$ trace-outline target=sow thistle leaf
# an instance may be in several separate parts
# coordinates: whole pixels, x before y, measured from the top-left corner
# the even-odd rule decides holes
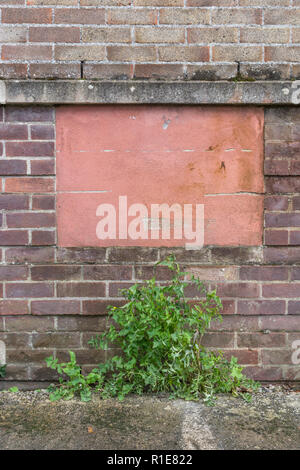
[[[121,352],[100,365],[87,375],[82,374],[81,367],[77,364],[75,353],[70,351],[70,362],[61,364],[51,356],[46,359],[47,366],[57,371],[60,376],[60,385],[50,391],[50,399],[54,401],[61,399],[69,399],[78,394],[82,401],[90,401],[93,387],[99,391],[101,398],[117,397],[122,401],[128,393],[163,392],[170,394],[170,398],[180,398],[188,400],[198,400],[202,398],[207,405],[214,405],[217,393],[231,393],[235,396],[239,395],[248,401],[251,396],[249,392],[257,389],[259,385],[252,380],[245,377],[234,356],[230,361],[225,359],[220,351],[214,352],[206,349],[201,343],[203,335],[209,327],[212,321],[221,321],[222,303],[215,290],[207,291],[204,284],[193,276],[189,276],[189,282],[185,281],[186,272],[182,272],[173,255],[156,264],[167,267],[172,273],[172,280],[166,285],[158,285],[155,278],[122,290],[124,298],[128,301],[121,307],[108,307],[108,314],[112,323],[107,331],[90,339],[88,343],[91,347],[103,350],[116,349]],[[201,294],[195,305],[185,298],[185,288],[191,285],[195,286]]]

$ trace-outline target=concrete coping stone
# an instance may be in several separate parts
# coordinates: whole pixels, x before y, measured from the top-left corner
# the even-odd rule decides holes
[[[206,81],[112,81],[74,80],[0,80],[0,104],[27,105],[31,104],[42,105],[71,104],[161,104],[212,105],[300,105],[300,81],[266,81],[242,82],[218,81],[214,82]]]

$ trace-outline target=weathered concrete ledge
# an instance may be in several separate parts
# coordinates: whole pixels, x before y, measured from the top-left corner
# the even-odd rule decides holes
[[[241,105],[296,105],[300,103],[300,81],[276,81],[234,82],[220,81],[216,82],[202,81],[176,81],[172,82],[156,81],[126,81],[52,80],[1,80],[0,85],[0,103],[5,104],[47,104],[51,105],[58,104],[180,104]]]
[[[76,399],[51,403],[46,392],[20,392],[15,394],[4,392],[0,394],[0,450],[14,449],[27,450],[190,450],[287,450],[300,448],[300,393],[279,391],[273,386],[274,391],[267,389],[253,395],[252,403],[247,403],[242,399],[224,395],[219,397],[215,407],[207,407],[201,402],[186,402],[182,400],[171,401],[166,397],[128,397],[121,403],[116,400],[101,400],[95,394],[92,401],[87,403],[80,402]]]

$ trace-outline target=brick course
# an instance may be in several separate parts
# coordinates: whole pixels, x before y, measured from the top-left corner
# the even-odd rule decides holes
[[[268,0],[104,0],[100,2],[96,0],[4,0],[1,4],[0,43],[1,53],[0,78],[63,79],[144,79],[227,80],[238,78],[267,80],[300,78],[299,58],[300,50],[300,4],[298,0],[282,0],[278,1]]]

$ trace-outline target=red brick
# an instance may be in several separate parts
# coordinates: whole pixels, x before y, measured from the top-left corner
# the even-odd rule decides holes
[[[25,366],[23,365],[25,364],[19,365],[8,364],[6,368],[6,380],[11,381],[26,381],[30,380],[30,368]]]
[[[30,126],[31,135],[31,139],[34,140],[52,140],[55,138],[54,131],[54,126],[52,125],[47,124],[39,125],[38,124]]]
[[[130,25],[146,25],[157,24],[157,11],[148,9],[135,9],[134,11],[126,9],[120,9],[112,9],[107,11],[107,24]]]
[[[300,197],[298,196],[299,197],[295,197],[292,199],[293,205],[293,210],[300,210]]]
[[[292,354],[290,349],[286,349],[280,348],[282,349],[274,349],[270,350],[268,349],[264,350],[264,349],[261,350],[261,354],[262,364],[271,365],[278,365],[283,364],[285,365],[292,364]]]
[[[100,8],[94,9],[85,8],[69,9],[65,8],[55,9],[55,23],[60,24],[85,24],[83,25],[90,24],[105,24],[105,10]]]
[[[86,63],[88,64],[83,64],[83,78],[88,79],[96,79],[98,78],[103,79],[124,80],[132,77],[132,73],[133,67],[129,64],[92,64]]]
[[[3,125],[1,122],[0,127],[0,139],[7,140],[20,140],[27,139],[28,137],[28,130],[26,125],[22,124],[17,125],[13,124],[8,124],[4,123]]]
[[[1,194],[0,197],[0,210],[25,210],[29,208],[29,201],[28,196],[19,194]]]
[[[266,160],[264,164],[264,174],[270,176],[275,175],[282,176],[289,175],[290,173],[290,164],[288,160]]]
[[[300,231],[291,231],[290,234],[290,239],[289,244],[292,245],[300,245]]]
[[[50,157],[54,156],[54,142],[34,142],[30,141],[28,142],[10,142],[6,143],[6,152],[7,156],[12,157],[20,156],[43,157]]]
[[[4,64],[0,64],[0,79],[22,79],[27,78],[27,64],[11,63],[6,63]]]
[[[24,247],[22,248],[12,248],[6,249],[5,258],[6,262],[15,264],[32,263],[54,263],[54,249],[49,247]]]
[[[39,106],[28,106],[24,107],[18,106],[7,106],[5,109],[5,121],[10,122],[53,122],[54,117],[53,108],[49,107]]]
[[[54,159],[44,159],[38,160],[40,159],[36,159],[31,161],[30,166],[31,164],[31,175],[55,175],[55,163]]]
[[[268,334],[264,333],[260,333],[238,333],[237,337],[237,341],[238,347],[249,347],[253,348],[258,347],[276,347],[285,346],[285,333],[270,333]]]
[[[289,198],[285,196],[267,196],[264,201],[264,205],[266,210],[271,211],[283,211],[288,209],[289,202]],[[299,206],[300,208],[300,203]]]
[[[287,261],[289,256],[288,250],[287,248],[275,247],[277,248],[271,247],[265,247],[264,250],[264,262],[270,264],[286,264]]]
[[[300,262],[300,247],[292,247],[288,249],[288,263],[291,264],[299,264]]]
[[[274,284],[265,284],[262,289],[263,297],[299,297],[300,288],[300,284],[283,284],[278,283]]]
[[[45,63],[40,63],[36,64],[29,64],[29,78],[36,79],[47,79],[45,78],[54,79],[81,79],[81,64],[74,64],[70,63],[66,64],[56,63],[57,64]]]
[[[217,331],[255,331],[259,330],[259,318],[256,316],[247,316],[231,315],[227,315],[223,317],[223,322],[218,321],[214,321],[211,323],[210,330]]]
[[[293,284],[289,283],[285,284],[281,283],[276,283],[272,284],[267,284],[263,285],[262,292],[263,297],[271,298],[274,297],[283,297],[287,298],[292,297],[292,298],[299,297],[300,288],[300,284]]]
[[[94,282],[96,283],[88,282],[76,282],[70,283],[66,282],[57,284],[57,296],[60,297],[105,297],[105,284],[102,282]]]
[[[89,331],[87,332],[100,331],[105,331],[106,329],[107,318],[104,316],[78,316],[80,315],[72,316],[58,316],[56,320],[57,326],[57,331],[77,331],[84,332]],[[75,302],[77,301],[69,300],[67,302]],[[83,303],[87,303],[84,300]],[[92,301],[86,301],[89,302],[94,302]]]
[[[287,159],[297,157],[298,153],[299,155],[300,143],[298,142],[266,142],[265,145],[265,154],[266,158],[282,158]]]
[[[65,332],[61,333],[53,332],[48,333],[33,333],[32,338],[32,344],[34,348],[58,348],[62,349],[71,348],[76,348],[80,347],[80,333],[75,333]]]
[[[300,225],[300,213],[268,213],[266,214],[265,215],[265,226],[268,227],[299,227]]]
[[[289,175],[295,176],[299,176],[300,174],[300,162],[296,160],[291,160],[290,163]]]
[[[109,61],[120,62],[127,62],[134,61],[139,62],[156,61],[156,48],[152,46],[128,46],[130,45],[122,46],[115,45],[113,46],[107,46],[107,57]]]
[[[59,265],[51,266],[45,265],[47,266],[35,266],[31,268],[31,278],[36,281],[43,280],[76,280],[80,279],[81,275],[81,267],[76,265],[71,266]]]
[[[4,176],[17,175],[26,175],[27,173],[27,166],[26,161],[22,160],[11,160],[5,159],[1,161],[0,162],[0,174]]]
[[[283,331],[281,330],[287,331],[291,331],[293,332],[300,331],[300,324],[298,315],[285,315],[283,316],[266,316],[261,318],[261,325],[262,329],[268,329],[272,331]]]
[[[288,314],[295,315],[300,315],[300,301],[289,301],[288,304]]]
[[[40,245],[38,246],[47,245],[55,245],[56,239],[56,234],[55,230],[50,231],[44,230],[36,230],[32,231],[32,237],[31,244],[34,245]]]
[[[55,196],[53,195],[36,195],[32,196],[32,209],[35,210],[54,210],[55,208]],[[0,198],[0,205],[1,203],[1,196]]]
[[[53,227],[55,224],[55,214],[51,213],[15,213],[11,214],[7,214],[7,224],[8,228],[20,228],[41,227]]]
[[[6,331],[11,332],[23,332],[23,331],[32,333],[34,331],[43,332],[50,331],[54,330],[54,319],[50,317],[46,317],[41,318],[28,315],[23,316],[18,316],[8,317],[5,319],[6,327]]]
[[[128,280],[132,279],[132,268],[128,266],[123,266],[101,265],[97,265],[93,266],[83,266],[83,279],[102,280]]]
[[[41,382],[49,382],[54,383],[52,382],[57,382],[59,378],[57,372],[49,368],[42,365],[43,366],[36,366],[32,365],[30,368],[30,376],[32,381]],[[46,352],[49,350],[45,350]]]
[[[54,354],[54,350],[50,349],[37,350],[25,349],[20,350],[15,349],[17,350],[12,350],[8,351],[8,360],[13,363],[15,362],[18,363],[32,364],[37,363],[44,363],[45,357],[47,357]],[[32,373],[31,376],[32,378]]]
[[[72,315],[80,313],[80,302],[72,300],[49,300],[45,301],[31,301],[31,313],[34,315]]]
[[[23,178],[15,178],[11,177],[6,179],[5,186],[5,192],[39,193],[48,192],[53,192],[54,188],[54,180],[51,178],[29,178],[31,177]]]
[[[29,42],[45,42],[54,43],[58,42],[69,43],[75,43],[80,42],[80,28],[72,27],[30,27],[29,30]],[[69,10],[70,12],[73,10]]]
[[[184,77],[184,69],[183,65],[177,64],[136,64],[134,71],[134,77],[139,78],[166,79],[179,79]]]
[[[136,266],[135,269],[135,278],[141,280],[148,280],[154,277],[158,280],[168,280],[172,279],[173,275],[173,274],[169,269],[162,266]],[[123,279],[121,276],[119,279]]]
[[[288,230],[265,230],[264,237],[265,235],[265,245],[288,245],[288,240],[289,234]]]
[[[278,267],[250,266],[245,267],[240,267],[240,280],[253,280],[262,281],[267,280],[271,281],[284,280],[288,280],[288,268],[282,267]]]
[[[1,333],[1,338],[6,344],[7,349],[7,353],[8,363],[10,360],[11,354],[14,352],[18,352],[24,348],[29,348],[30,346],[30,335],[27,333],[3,333],[2,335]]]
[[[123,297],[122,293],[121,292],[122,289],[127,289],[134,285],[134,283],[124,282],[125,283],[119,282],[110,282],[109,285],[109,296],[112,297]]]
[[[205,62],[209,61],[209,46],[162,46],[158,48],[159,60],[165,62]]]
[[[0,244],[3,245],[26,245],[28,242],[28,231],[22,230],[1,230],[0,233]]]
[[[42,45],[31,45],[25,44],[27,45],[6,45],[2,46],[2,59],[5,60],[52,60],[52,47],[47,45],[48,46]]]
[[[52,8],[33,8],[28,7],[24,8],[2,8],[2,23],[9,23],[13,24],[18,23],[22,24],[31,23],[46,24],[52,22]]]
[[[294,280],[300,280],[300,267],[292,267],[291,270],[291,278],[292,282]]]
[[[266,192],[271,193],[295,193],[300,192],[300,177],[267,177],[265,180]]]
[[[6,285],[6,296],[9,298],[36,297],[34,298],[41,297],[53,297],[54,291],[53,284],[49,283],[10,283]]]
[[[115,306],[118,307],[124,305],[125,301],[119,300],[84,300],[82,303],[82,313],[86,315],[106,315],[107,313],[107,307],[111,306]]]
[[[228,360],[230,360],[232,356],[236,357],[238,361],[238,363],[243,365],[248,364],[258,364],[258,352],[257,350],[247,349],[232,349],[230,350],[224,350],[224,357]]]
[[[89,248],[91,247],[83,248],[62,248],[58,247],[57,252],[57,263],[66,263],[87,264],[91,263],[93,264],[97,264],[105,262],[106,253],[106,249],[101,247],[96,248]]]
[[[285,300],[272,301],[264,300],[242,301],[239,300],[237,306],[237,313],[241,315],[280,315],[285,314],[286,304]]]
[[[275,381],[279,381],[283,379],[283,371],[281,368],[275,367],[264,367],[258,366],[260,367],[245,367],[243,371],[243,372],[246,376],[255,380],[262,381],[269,381],[273,382]]]
[[[0,281],[11,281],[22,280],[26,280],[28,276],[28,268],[23,266],[0,266]]]
[[[283,371],[284,375],[284,380],[287,381],[299,381],[299,365],[297,365],[295,366],[286,368],[285,366]]]
[[[5,300],[1,300],[0,303],[0,315],[23,315],[28,314],[28,302],[26,301],[17,301]]]
[[[224,297],[230,297],[247,298],[258,297],[259,295],[258,285],[253,283],[227,283],[225,284],[221,284],[217,285],[217,295]]]
[[[222,307],[223,307],[221,310],[221,314],[224,315],[234,314],[236,309],[235,308],[235,301],[233,300],[225,300],[221,299],[222,303]]]
[[[205,333],[205,334],[202,339],[202,345],[206,347],[223,348],[230,348],[234,347],[234,335],[231,333],[224,333],[215,332],[211,333]]]

